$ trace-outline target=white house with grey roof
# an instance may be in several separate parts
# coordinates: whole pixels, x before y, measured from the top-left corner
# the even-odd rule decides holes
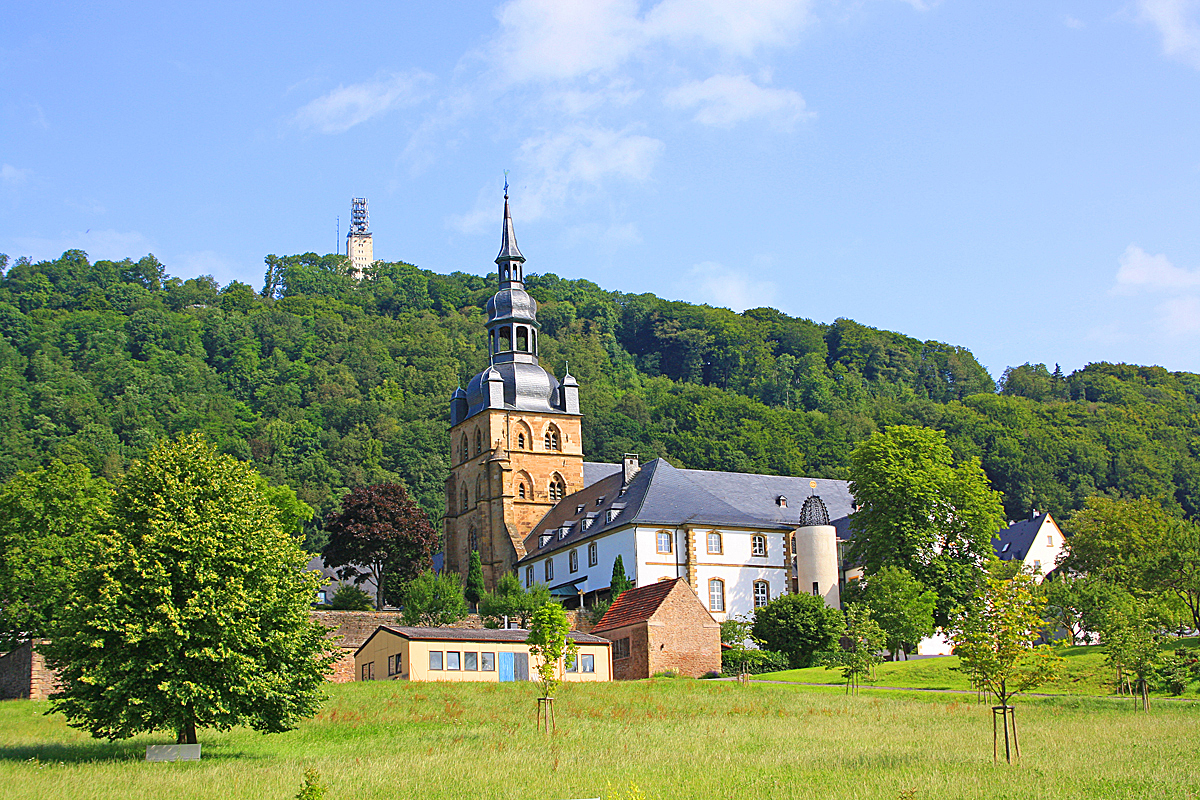
[[[641,467],[634,456],[619,465],[584,463],[585,487],[557,504],[524,540],[525,556],[518,561],[519,574],[526,586],[545,582],[558,597],[587,597],[608,590],[616,557],[620,555],[628,576],[637,585],[684,577],[718,620],[745,613],[784,593],[802,591],[821,595],[830,606],[839,606],[840,564],[837,529],[847,532],[853,501],[845,481],[682,469],[658,458]]]

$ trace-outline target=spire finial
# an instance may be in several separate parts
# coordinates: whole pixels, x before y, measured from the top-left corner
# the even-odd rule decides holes
[[[509,184],[508,180],[509,170],[504,170],[504,199],[508,201],[508,194]]]

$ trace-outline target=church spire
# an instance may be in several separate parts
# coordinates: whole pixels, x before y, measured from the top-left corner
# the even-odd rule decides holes
[[[506,176],[504,200],[504,214],[501,249],[494,262],[498,265],[500,287],[505,288],[513,283],[523,284],[523,265],[526,260],[518,248],[509,208],[508,185]]]

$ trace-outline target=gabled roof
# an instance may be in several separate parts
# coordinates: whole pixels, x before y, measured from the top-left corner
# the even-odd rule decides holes
[[[593,632],[618,628],[648,620],[656,613],[663,602],[677,585],[685,579],[678,578],[673,580],[661,581],[628,590],[622,593],[592,630]]]
[[[622,486],[622,465],[611,465],[611,472],[603,475],[602,465],[585,463],[585,488],[569,496],[553,507],[525,539],[526,561],[578,543],[601,533],[634,524],[673,526],[699,525],[786,531],[797,527],[802,500],[814,491],[809,482],[817,482],[816,492],[821,495],[841,536],[853,503],[846,481],[679,469],[660,458],[646,463],[626,486]],[[553,536],[544,546],[539,543],[543,533]],[[789,499],[786,507],[777,504],[781,496]],[[615,511],[610,522],[608,511]]]
[[[584,461],[583,465],[584,487],[589,486],[604,478],[622,472],[622,465],[596,462],[588,462]]]
[[[1019,521],[1000,531],[993,537],[992,542],[996,554],[1001,560],[1024,559],[1029,551],[1047,520],[1053,525],[1049,512],[1038,514],[1035,510],[1028,519]]]
[[[356,655],[377,635],[383,630],[412,641],[430,641],[496,643],[526,643],[530,631],[526,629],[486,629],[396,626],[381,625],[355,650]],[[569,636],[577,644],[610,645],[610,640],[577,631],[570,631]]]

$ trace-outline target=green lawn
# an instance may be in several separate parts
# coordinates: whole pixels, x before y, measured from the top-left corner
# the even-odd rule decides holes
[[[1059,679],[1035,690],[1043,694],[1105,696],[1114,694],[1113,672],[1104,665],[1104,655],[1100,647],[1094,646],[1058,647],[1055,651],[1065,659],[1065,667]],[[970,685],[965,675],[957,670],[959,659],[953,656],[883,663],[877,667],[874,681],[863,683],[864,688],[871,685],[919,689],[971,690]],[[841,679],[839,671],[816,667],[758,675],[757,679],[803,683],[840,683]],[[1171,640],[1162,646],[1164,650],[1172,650],[1181,646],[1195,646],[1200,643],[1200,638]],[[1183,696],[1195,698],[1198,685],[1192,682]]]
[[[1157,702],[1150,714],[1135,713],[1128,702],[1102,698],[1029,699],[1018,704],[1024,759],[1018,766],[992,765],[990,711],[971,696],[874,692],[848,698],[837,688],[659,679],[650,681],[569,686],[559,691],[557,734],[548,737],[535,731],[535,688],[530,684],[414,684],[377,682],[330,687],[330,698],[319,717],[288,734],[266,736],[246,730],[200,734],[206,758],[199,763],[147,764],[143,747],[169,737],[146,737],[122,743],[97,742],[65,726],[60,716],[45,716],[46,704],[23,701],[0,703],[0,796],[7,798],[254,798],[293,798],[306,767],[316,768],[330,786],[329,798],[512,798],[558,799],[604,796],[608,787],[626,790],[634,782],[650,799],[749,798],[1193,798],[1200,795],[1200,703]]]

